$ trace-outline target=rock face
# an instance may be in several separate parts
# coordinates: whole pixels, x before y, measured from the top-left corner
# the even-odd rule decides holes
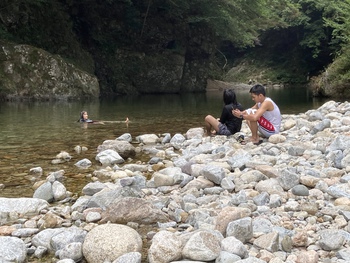
[[[83,253],[85,257],[89,263],[98,263],[107,261],[112,262],[120,256],[127,253],[132,252],[137,252],[141,253],[142,247],[142,242],[141,238],[137,232],[133,229],[129,227],[124,225],[114,224],[106,224],[104,225],[100,225],[91,230],[87,235],[84,242],[83,247]]]
[[[66,62],[59,56],[53,55],[41,49],[26,45],[19,45],[6,42],[0,41],[0,97],[7,99],[36,98],[37,99],[71,99],[85,97],[98,97],[100,92],[98,81],[96,77],[85,72]]]

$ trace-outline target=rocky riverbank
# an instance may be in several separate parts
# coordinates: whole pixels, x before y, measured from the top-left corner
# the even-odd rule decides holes
[[[282,133],[271,137],[258,146],[251,144],[242,145],[232,136],[203,137],[203,128],[191,128],[186,134],[164,135],[146,134],[133,139],[129,133],[116,139],[103,142],[98,148],[96,159],[102,166],[91,175],[91,182],[83,188],[81,196],[75,197],[64,188],[64,170],[48,174],[45,181],[36,182],[33,198],[0,198],[0,262],[66,262],[111,262],[115,263],[138,262],[164,263],[169,262],[223,262],[317,263],[350,262],[349,234],[350,226],[350,103],[338,103],[331,100],[316,110],[296,115],[283,115]],[[149,162],[133,162],[131,158],[140,153],[149,154]],[[70,159],[70,153],[61,153],[51,162],[58,163]],[[92,160],[84,159],[73,165],[83,168],[90,166]],[[44,173],[39,167],[33,167],[31,173]],[[248,128],[244,126],[241,133],[249,135]],[[73,150],[79,152],[83,150],[78,146]]]

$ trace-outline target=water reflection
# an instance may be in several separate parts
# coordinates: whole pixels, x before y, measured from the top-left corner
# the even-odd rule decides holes
[[[86,175],[91,173],[100,166],[95,160],[97,146],[105,140],[114,139],[124,133],[130,133],[134,138],[141,134],[153,133],[158,134],[169,132],[173,135],[177,133],[184,133],[190,128],[203,126],[204,118],[208,113],[219,117],[222,107],[222,91],[212,91],[205,94],[190,94],[146,95],[131,97],[120,97],[113,99],[67,102],[8,102],[0,104],[0,184],[6,184],[5,188],[0,191],[0,196],[12,197],[21,196],[32,196],[33,192],[31,187],[35,181],[44,179],[50,171],[65,170],[66,179],[64,183],[69,190],[79,194],[83,185],[87,182]],[[311,98],[305,89],[269,89],[267,95],[273,98],[278,104],[283,114],[299,113],[321,106],[325,101]],[[72,160],[64,164],[54,165],[50,163],[60,151],[66,151],[72,155]],[[79,115],[82,110],[88,111],[90,119],[104,121],[104,124],[91,124],[85,125],[77,122]],[[238,100],[247,108],[253,105],[248,91],[237,91]],[[79,170],[73,164],[86,157],[95,164],[88,170]],[[30,174],[28,170],[38,166],[44,168],[44,174],[40,177]],[[73,149],[77,145],[88,147],[88,151],[80,154],[75,153]],[[127,125],[124,121],[126,116],[131,120]]]

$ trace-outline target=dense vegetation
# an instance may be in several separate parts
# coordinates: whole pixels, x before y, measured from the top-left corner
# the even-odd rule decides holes
[[[2,0],[0,4],[0,39],[33,45],[59,55],[85,70],[98,76],[103,94],[127,92],[116,85],[122,80],[128,80],[131,84],[133,76],[141,73],[144,69],[135,67],[134,58],[128,56],[120,64],[116,59],[121,51],[140,52],[147,54],[161,54],[167,52],[184,55],[186,62],[208,60],[211,66],[206,68],[208,77],[244,81],[264,71],[264,79],[274,82],[282,82],[293,83],[306,81],[310,77],[319,75],[327,69],[327,81],[346,88],[349,82],[350,50],[348,46],[350,34],[350,0],[220,0],[216,1],[208,0],[104,0]],[[248,67],[237,74],[226,74],[232,68],[243,62]]]

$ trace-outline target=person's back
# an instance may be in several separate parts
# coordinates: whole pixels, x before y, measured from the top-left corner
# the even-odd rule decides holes
[[[231,134],[233,134],[240,131],[242,126],[242,119],[235,117],[232,113],[232,109],[236,109],[243,110],[243,108],[241,104],[240,103],[236,103],[236,104],[231,103],[226,105],[225,104],[222,115],[220,118],[220,122],[226,125],[229,130],[230,130]],[[226,113],[224,118],[224,116],[223,116],[224,112]]]
[[[211,135],[215,134],[228,136],[240,131],[242,123],[242,119],[238,118],[232,114],[232,110],[236,108],[243,109],[243,107],[238,103],[236,99],[236,95],[233,89],[225,89],[223,93],[223,97],[224,105],[221,115],[219,119],[215,118],[211,115],[207,115],[205,118],[206,134]]]

